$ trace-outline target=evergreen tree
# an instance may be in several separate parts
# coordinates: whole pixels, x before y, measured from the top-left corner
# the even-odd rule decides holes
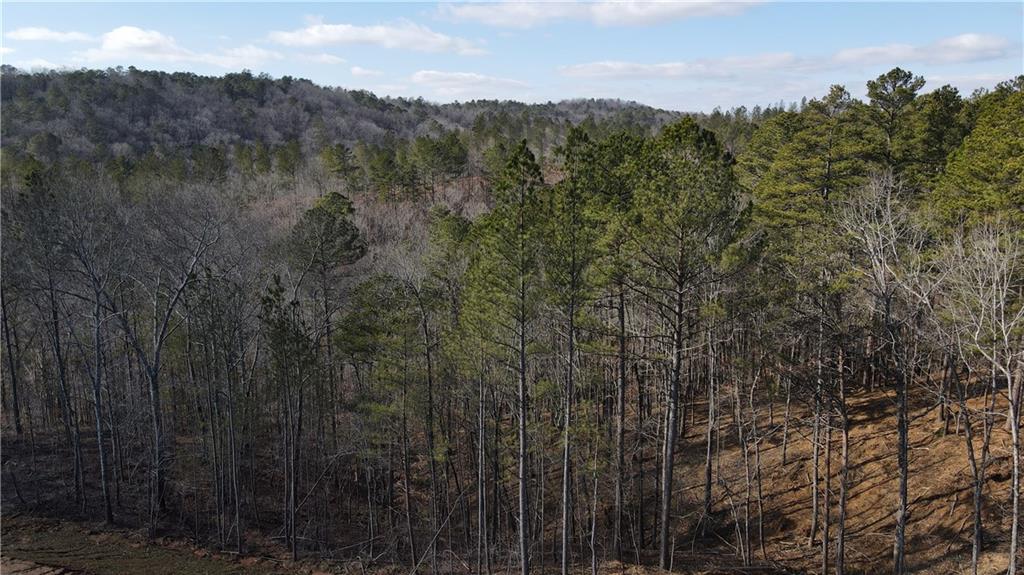
[[[647,145],[634,163],[635,193],[632,216],[636,223],[631,245],[639,266],[637,286],[646,300],[650,301],[654,311],[668,326],[668,354],[670,361],[667,389],[659,538],[660,564],[663,569],[669,568],[671,547],[673,476],[678,427],[680,392],[683,375],[683,354],[698,310],[701,306],[701,289],[711,282],[716,261],[731,240],[737,220],[737,183],[732,172],[731,159],[720,147],[711,133],[701,128],[691,119],[685,119],[664,129],[661,134]]]
[[[901,175],[903,171],[914,159],[912,123],[913,105],[918,93],[925,83],[923,78],[897,67],[867,83],[869,106],[865,111],[865,117],[878,133],[878,142],[871,157],[884,167],[893,170],[896,175]]]
[[[914,121],[911,147],[914,160],[907,170],[907,177],[917,187],[932,190],[943,172],[948,158],[953,151],[959,147],[968,132],[963,117],[964,103],[957,90],[948,84],[918,98],[915,102]]]
[[[545,209],[539,214],[542,218],[544,249],[542,253],[544,273],[551,303],[563,316],[565,324],[565,378],[563,427],[561,555],[561,574],[567,575],[571,561],[570,536],[572,508],[571,497],[573,414],[576,391],[579,316],[592,293],[594,279],[592,269],[597,254],[596,241],[599,230],[592,205],[596,198],[594,178],[599,173],[596,169],[595,146],[584,131],[572,129],[562,150],[564,179],[548,190]]]
[[[527,433],[530,397],[528,385],[530,346],[535,337],[533,331],[539,312],[542,296],[540,270],[540,253],[543,245],[542,240],[540,193],[544,185],[540,169],[523,140],[513,149],[505,166],[493,187],[496,205],[477,225],[479,251],[470,270],[469,321],[509,364],[510,370],[516,377],[516,394],[518,442],[518,536],[521,574],[528,575],[530,568],[530,503],[528,499],[529,467],[529,439]]]
[[[973,221],[1000,214],[1011,220],[1024,221],[1024,132],[1024,92],[1018,91],[982,107],[976,126],[950,157],[944,174],[937,186],[934,205],[948,221],[964,218]]]

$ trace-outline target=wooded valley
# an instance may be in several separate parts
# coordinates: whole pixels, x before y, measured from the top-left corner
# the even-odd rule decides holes
[[[498,101],[440,104],[316,86],[309,81],[243,73],[214,77],[123,69],[26,73],[4,66],[2,80],[3,517],[39,517],[142,532],[147,541],[179,540],[265,572],[424,573],[1009,573],[1021,573],[1020,416],[1024,360],[1024,75],[968,95],[896,68],[868,83],[863,101],[841,86],[792,104],[687,115],[621,101],[581,100],[532,105]]]

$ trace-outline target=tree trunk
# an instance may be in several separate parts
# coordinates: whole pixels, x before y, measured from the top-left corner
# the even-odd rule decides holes
[[[61,330],[55,292],[52,277],[49,277],[48,290],[50,309],[50,340],[58,377],[58,387],[62,409],[62,417],[70,440],[73,453],[73,469],[75,496],[75,501],[82,503],[84,509],[85,496],[84,491],[84,473],[82,463],[81,436],[78,418],[72,402],[70,391],[68,387],[66,362],[61,341]]]
[[[428,316],[423,302],[419,301],[421,313],[421,324],[425,358],[427,370],[427,444],[431,494],[431,533],[438,531],[439,501],[437,483],[435,444],[434,413],[434,394],[433,361],[429,331]],[[437,552],[436,537],[431,537],[430,546],[432,573],[437,573]]]
[[[972,474],[972,493],[973,497],[972,516],[973,521],[972,536],[972,575],[977,575],[981,550],[984,542],[983,531],[983,519],[984,487],[992,425],[992,404],[988,404],[984,411],[982,435],[983,435],[980,459],[976,453],[975,447],[973,423],[966,402],[967,391],[964,389],[970,387],[970,373],[961,387],[959,375],[954,367],[953,374],[953,383],[956,387],[959,402],[960,414],[965,432],[965,444],[969,466]],[[994,391],[996,381],[994,377],[989,380]],[[995,394],[985,394],[994,400]]]
[[[824,496],[822,516],[822,575],[827,575],[829,566],[830,525],[831,515],[831,463],[832,441],[832,413],[830,407],[825,416],[825,451],[824,474]]]
[[[637,436],[638,469],[637,490],[637,516],[639,548],[645,548],[647,543],[645,526],[646,508],[646,493],[645,489],[646,473],[644,436],[643,431],[645,424],[646,405],[645,380],[635,363],[634,371],[637,383],[637,429],[642,431]]]
[[[481,571],[487,575],[492,574],[492,569],[488,537],[487,494],[486,446],[485,387],[482,375],[479,383],[478,432],[479,451],[478,460],[478,553],[481,549],[485,570]],[[478,561],[478,571],[480,571],[479,560]]]
[[[838,352],[838,361],[837,372],[840,408],[841,426],[841,458],[840,497],[837,523],[836,558],[835,562],[836,575],[845,575],[845,545],[847,500],[849,485],[849,432],[850,424],[845,389],[844,353],[841,347]]]
[[[18,380],[17,356],[12,339],[12,330],[9,325],[9,315],[7,305],[7,299],[0,287],[0,316],[2,320],[3,335],[6,348],[5,353],[10,373],[10,379],[12,395],[12,409],[15,428],[16,435],[22,435],[22,427]]]
[[[152,483],[152,489],[150,505],[150,534],[155,535],[159,514],[164,510],[166,505],[164,496],[165,468],[163,426],[158,367],[148,367],[146,371],[148,382],[151,422],[153,437],[153,449],[150,474]]]
[[[521,575],[528,575],[530,570],[529,561],[529,518],[530,507],[528,497],[528,450],[527,427],[528,407],[526,361],[526,351],[525,324],[519,324],[518,343],[518,474],[519,524],[518,538],[520,558],[520,569]],[[520,318],[525,318],[525,295],[524,286],[520,285]]]
[[[819,496],[819,467],[821,420],[821,409],[823,386],[823,361],[822,354],[824,323],[824,317],[819,319],[817,348],[816,355],[816,381],[814,397],[814,417],[812,437],[812,467],[811,504],[811,525],[808,537],[808,546],[813,546],[815,536],[818,530]]]
[[[564,406],[563,452],[562,465],[561,554],[561,575],[568,575],[571,554],[570,543],[570,524],[572,511],[571,490],[571,442],[573,417],[574,387],[574,357],[575,301],[571,299],[568,311],[568,320],[567,367]],[[543,530],[543,521],[540,526]]]
[[[242,534],[243,530],[240,517],[240,498],[241,498],[238,475],[237,449],[236,442],[235,413],[235,400],[233,390],[230,390],[231,398],[228,406],[229,430],[229,440],[231,475],[232,490],[234,510],[234,527],[236,532],[235,545],[237,554],[241,555],[243,551]]]
[[[896,527],[894,547],[894,575],[903,575],[905,571],[905,535],[908,511],[908,424],[907,381],[908,373],[897,373],[897,419],[898,435],[899,499],[896,517]]]
[[[616,448],[615,509],[614,530],[614,552],[616,560],[622,562],[622,529],[623,507],[624,455],[624,443],[626,400],[626,345],[625,322],[625,288],[620,280],[618,288],[617,314],[618,318],[618,344],[617,405]]]
[[[791,399],[791,389],[792,383],[789,377],[786,375],[786,398],[784,416],[782,446],[782,463],[784,467],[787,462],[787,454],[789,430]]]
[[[1019,390],[1015,388],[1013,374],[1007,369],[1006,374],[1009,403],[1009,423],[1012,441],[1012,479],[1011,484],[1012,518],[1009,553],[1009,567],[1006,575],[1016,575],[1018,566],[1019,525],[1020,521],[1020,447],[1018,405],[1019,397]]]
[[[93,385],[94,413],[100,469],[101,489],[104,501],[105,519],[107,523],[114,523],[110,493],[108,484],[106,450],[103,430],[102,407],[102,391],[103,363],[101,317],[102,309],[97,295],[94,310],[94,348]]]
[[[671,562],[671,545],[670,541],[673,479],[679,393],[682,363],[683,329],[683,288],[681,280],[676,286],[676,299],[674,307],[674,321],[672,339],[672,360],[668,394],[667,414],[664,435],[664,453],[662,467],[659,551],[659,564],[662,569],[668,569]]]
[[[707,387],[706,391],[708,407],[707,412],[706,444],[705,455],[703,501],[701,524],[702,528],[710,518],[712,507],[712,486],[713,445],[717,416],[717,392],[716,388],[714,346],[709,332],[708,336],[709,360],[707,378]]]
[[[403,488],[405,492],[404,497],[405,501],[406,529],[410,553],[410,563],[413,573],[418,572],[419,557],[417,552],[415,538],[412,523],[412,494],[410,484],[411,469],[410,464],[410,453],[408,437],[407,408],[407,383],[403,376],[402,383],[402,414],[401,418],[402,438]]]

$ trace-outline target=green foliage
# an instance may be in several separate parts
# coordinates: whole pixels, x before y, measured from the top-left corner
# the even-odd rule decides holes
[[[411,155],[418,174],[428,182],[432,192],[436,192],[438,187],[445,185],[465,172],[468,159],[468,151],[456,132],[447,132],[439,137],[423,136],[417,138],[413,141]]]
[[[242,143],[239,143],[234,146],[233,153],[234,164],[239,173],[250,176],[254,173],[254,150],[252,147]]]
[[[484,151],[483,158],[483,162],[484,174],[492,184],[502,173],[509,159],[512,147],[503,141],[499,141]]]
[[[339,192],[331,192],[321,198],[305,213],[293,229],[288,241],[288,255],[293,265],[303,275],[311,271],[321,278],[324,289],[329,289],[331,276],[338,268],[354,263],[365,255],[367,247],[358,228],[350,219],[353,209],[351,202]]]
[[[947,85],[919,97],[915,102],[914,120],[911,147],[913,151],[913,161],[907,168],[905,176],[916,187],[932,190],[945,169],[947,159],[954,150],[959,147],[967,133],[967,127],[964,120],[964,102],[955,88]]]
[[[923,78],[897,67],[867,83],[867,92],[870,106],[865,109],[865,118],[878,132],[877,143],[872,151],[871,158],[899,175],[906,166],[913,158],[913,127],[911,119],[915,98],[925,83]]]
[[[716,262],[717,258],[732,240],[737,216],[738,187],[728,155],[720,147],[712,133],[699,127],[693,120],[687,118],[666,128],[658,137],[648,142],[632,163],[635,195],[631,213],[633,228],[630,244],[646,271],[647,281],[657,286],[678,286]]]
[[[526,326],[535,319],[542,296],[540,288],[540,254],[543,247],[542,206],[541,195],[544,184],[539,165],[523,140],[511,152],[507,163],[495,182],[493,192],[497,204],[473,226],[477,250],[468,273],[467,320],[476,333],[495,344],[510,346],[517,335],[525,337]]]
[[[863,112],[843,87],[833,86],[826,98],[810,101],[799,114],[781,114],[768,124],[770,131],[763,137],[756,135],[746,155],[739,160],[740,173],[750,187],[754,200],[752,223],[762,234],[765,262],[768,266],[785,266],[795,273],[786,274],[792,280],[818,282],[821,263],[835,248],[829,245],[835,238],[832,219],[835,205],[863,182],[868,168],[863,159],[869,151],[859,119]],[[776,141],[783,144],[773,155],[772,147]]]
[[[285,144],[276,148],[274,155],[274,164],[278,172],[290,176],[294,176],[302,164],[303,159],[301,146],[297,140],[291,140]]]
[[[198,146],[192,149],[192,174],[195,179],[206,182],[218,182],[226,179],[228,170],[228,166],[227,159],[224,152],[221,148],[210,146]]]
[[[330,173],[344,180],[346,180],[354,174],[358,168],[355,163],[355,158],[350,148],[343,144],[339,143],[324,147],[320,154],[320,158],[323,166]]]
[[[52,163],[58,160],[62,143],[59,137],[49,132],[41,132],[34,135],[29,139],[27,147],[27,152],[34,157]]]
[[[758,188],[763,178],[770,173],[773,165],[780,152],[794,137],[803,127],[805,123],[803,116],[796,112],[782,112],[768,119],[758,126],[751,139],[744,153],[738,156],[736,168],[738,180],[746,190],[754,190]]]
[[[272,161],[270,151],[267,146],[261,142],[256,145],[253,155],[253,167],[256,173],[261,174],[266,174],[270,172],[272,168]]]
[[[573,314],[579,313],[580,304],[589,298],[595,282],[593,266],[598,255],[597,239],[600,233],[600,199],[597,181],[601,173],[597,164],[597,146],[583,130],[570,130],[566,143],[559,152],[563,159],[564,178],[555,185],[546,189],[540,214],[544,246],[542,261],[546,282],[550,289],[550,298],[557,307],[574,307]]]
[[[418,189],[418,176],[403,143],[390,142],[384,145],[361,145],[356,148],[356,155],[359,163],[363,169],[363,175],[368,189],[382,198],[395,200],[417,195]]]
[[[270,356],[272,377],[280,390],[284,393],[296,392],[308,386],[315,372],[310,369],[316,365],[315,356],[315,344],[310,334],[310,330],[302,316],[300,302],[295,299],[287,299],[279,276],[275,275],[261,300],[261,309],[260,318],[265,331],[267,346]]]
[[[717,108],[710,114],[697,117],[699,125],[713,132],[723,147],[735,156],[742,154],[746,149],[755,133],[763,129],[763,125],[777,115],[786,113],[784,107],[780,104],[763,109],[757,106],[750,110],[742,106],[724,112]]]
[[[445,208],[435,207],[430,211],[429,230],[429,247],[426,257],[426,265],[433,280],[440,283],[452,303],[453,313],[458,315],[462,278],[474,248],[472,241],[472,224],[468,219]]]
[[[947,221],[963,219],[974,220],[998,214],[1017,221],[1024,221],[1024,92],[1017,91],[983,107],[974,129],[950,158],[944,175],[937,187],[934,204]]]
[[[339,323],[336,333],[336,348],[342,356],[354,365],[371,364],[385,349],[387,343],[382,328],[390,323],[390,318],[383,315],[395,311],[388,298],[383,298],[392,290],[383,290],[381,283],[389,278],[374,276],[360,283],[349,296],[351,304]]]
[[[471,504],[482,493],[499,530],[493,534],[499,560],[515,522],[506,516],[518,436],[508,428],[521,421],[530,439],[524,476],[532,495],[550,498],[558,436],[569,436],[573,512],[611,493],[611,472],[629,475],[651,465],[677,391],[691,410],[707,393],[707,407],[734,418],[741,448],[771,437],[759,435],[765,389],[799,402],[820,399],[822,424],[848,424],[840,383],[852,394],[862,382],[887,384],[897,370],[896,338],[908,334],[926,362],[947,354],[930,330],[978,314],[976,302],[935,318],[917,299],[949,307],[946,269],[936,270],[941,260],[955,273],[962,255],[981,257],[983,245],[973,238],[952,256],[943,250],[968,236],[926,236],[927,224],[944,223],[950,230],[989,227],[987,252],[991,257],[962,270],[960,291],[988,290],[981,264],[1017,271],[1010,249],[1024,211],[1024,79],[966,99],[949,86],[920,96],[921,80],[897,68],[869,85],[870,105],[855,101],[842,86],[787,111],[738,110],[684,118],[653,133],[666,117],[625,103],[615,122],[601,114],[600,103],[525,105],[482,102],[441,108],[422,102],[344,94],[346,103],[379,120],[367,137],[339,135],[324,106],[304,109],[313,118],[313,134],[277,127],[271,139],[240,123],[238,138],[199,138],[233,145],[135,147],[111,136],[98,110],[82,125],[113,142],[79,163],[71,136],[63,143],[41,131],[4,148],[5,304],[14,305],[30,395],[51,379],[51,321],[71,342],[64,342],[67,366],[83,366],[80,338],[88,312],[79,293],[90,288],[69,260],[66,237],[94,221],[142,244],[122,267],[113,268],[109,304],[118,308],[106,326],[112,427],[132,428],[117,402],[118,382],[135,380],[116,324],[148,326],[164,300],[173,260],[192,261],[164,357],[170,376],[193,375],[203,385],[173,385],[170,439],[197,423],[204,437],[202,454],[241,454],[243,475],[262,485],[239,500],[229,481],[230,457],[204,482],[210,509],[265,499],[291,449],[304,539],[335,529],[315,509],[356,492],[367,500],[353,527],[372,526],[382,559],[405,549],[394,545],[396,528],[406,521],[416,540],[461,550],[459,498]],[[353,203],[339,191],[318,198],[290,229],[273,212],[283,202],[252,201],[251,189],[278,189],[297,202],[309,190],[368,191],[380,197],[358,197],[384,242],[369,265],[352,266],[370,250],[354,221]],[[309,91],[298,80],[229,75],[220,87],[243,118],[252,123],[263,117],[257,104]],[[435,207],[414,200],[456,178],[485,176],[488,191],[443,198]],[[218,243],[198,252],[178,240],[209,221]],[[618,468],[613,430],[624,413],[623,446],[633,460]],[[897,329],[883,332],[879,307],[899,316]],[[58,412],[40,395],[31,396],[44,421]],[[67,215],[97,205],[107,211],[80,221]],[[235,535],[265,525],[218,522]],[[442,463],[427,496],[426,461]],[[126,479],[126,494],[145,490],[145,479]],[[57,107],[75,91],[45,91]],[[206,472],[200,456],[176,472]],[[617,410],[618,373],[624,374],[624,410]],[[311,142],[317,158],[303,158],[300,142]],[[283,453],[264,438],[286,435]],[[339,549],[345,529],[322,542]],[[879,293],[908,292],[879,305]],[[120,265],[119,251],[95,244]],[[965,356],[993,341],[984,335]],[[320,161],[323,169],[306,169],[305,160]],[[550,535],[551,522],[530,531]],[[228,196],[206,204],[204,193]]]
[[[644,139],[624,132],[618,132],[602,140],[588,145],[584,163],[571,166],[579,179],[591,189],[587,207],[588,221],[596,227],[594,241],[595,258],[592,282],[597,285],[612,283],[622,286],[634,263],[628,244],[632,225],[630,215],[632,207],[634,183],[630,169],[633,158],[643,147]]]

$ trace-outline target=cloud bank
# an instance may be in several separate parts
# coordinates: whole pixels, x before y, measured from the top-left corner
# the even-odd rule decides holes
[[[565,20],[587,21],[599,26],[642,26],[695,17],[739,15],[757,2],[706,0],[687,1],[669,0],[605,0],[596,2],[515,2],[511,1],[457,4],[443,4],[440,9],[442,15],[451,19],[463,21],[472,21],[496,27],[525,29]]]
[[[269,34],[270,41],[283,45],[308,47],[343,44],[367,44],[393,49],[402,49],[425,52],[451,52],[463,55],[476,55],[484,53],[483,49],[473,42],[434,31],[424,26],[408,21],[402,21],[397,24],[385,25],[359,26],[348,24],[333,24],[315,23],[300,29],[289,31],[274,31]]]

